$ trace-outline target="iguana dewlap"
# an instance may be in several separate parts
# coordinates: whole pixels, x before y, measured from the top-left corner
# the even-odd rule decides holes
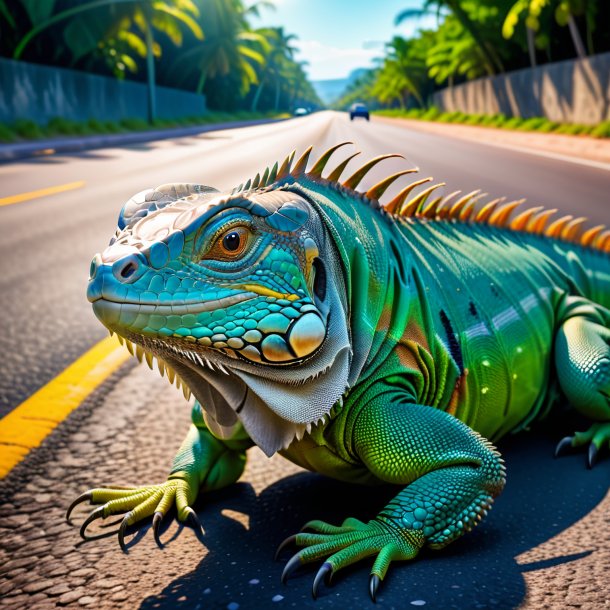
[[[126,527],[152,514],[155,536],[161,519],[174,504],[180,521],[196,517],[191,507],[198,493],[235,483],[244,469],[246,450],[256,443],[268,456],[276,452],[304,467],[344,481],[367,484],[392,483],[400,487],[396,497],[368,524],[347,518],[340,527],[314,520],[307,525],[311,531],[289,538],[303,548],[287,563],[284,578],[299,564],[323,559],[313,591],[327,574],[372,554],[370,589],[372,598],[391,561],[415,558],[422,546],[440,548],[475,527],[504,486],[505,473],[500,456],[490,443],[548,413],[556,397],[563,393],[574,407],[595,422],[588,431],[563,440],[557,450],[589,444],[589,465],[610,436],[610,232],[600,227],[583,230],[583,219],[551,218],[553,212],[535,208],[514,216],[517,203],[476,205],[478,192],[437,197],[434,186],[412,193],[425,179],[409,184],[384,206],[378,202],[388,187],[411,169],[392,175],[364,193],[354,190],[369,170],[388,155],[371,160],[342,183],[338,182],[351,156],[322,178],[328,159],[341,144],[330,149],[306,172],[310,148],[291,169],[293,155],[227,194],[203,185],[169,184],[137,194],[122,209],[115,238],[92,262],[88,295],[98,319],[152,367],[155,358],[161,371],[195,397],[191,426],[166,483],[130,489],[94,489],[79,497],[100,505],[84,523],[115,513],[126,513],[118,535],[122,547]]]

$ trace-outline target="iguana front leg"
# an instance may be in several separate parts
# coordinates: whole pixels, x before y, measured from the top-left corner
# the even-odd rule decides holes
[[[80,535],[87,540],[86,529],[94,520],[107,517],[113,514],[126,513],[119,528],[118,537],[122,549],[126,550],[124,535],[127,527],[153,514],[153,531],[156,539],[159,543],[159,526],[164,516],[175,503],[178,521],[185,522],[190,519],[195,525],[200,527],[196,514],[191,507],[200,491],[209,491],[222,488],[236,482],[244,470],[246,459],[245,451],[253,444],[241,428],[230,440],[220,440],[212,435],[205,424],[200,404],[195,402],[192,412],[192,425],[174,460],[172,469],[165,483],[145,486],[122,488],[112,486],[92,489],[79,496],[69,507],[66,517],[69,523],[72,510],[80,503],[86,501],[100,506],[92,511],[81,527]]]
[[[441,548],[471,529],[479,522],[505,484],[505,471],[500,456],[491,444],[464,424],[448,414],[434,408],[413,404],[371,404],[362,410],[353,428],[353,451],[377,478],[386,482],[407,485],[374,519],[365,524],[355,519],[347,519],[339,528],[317,520],[307,525],[314,533],[300,533],[288,539],[303,547],[287,564],[282,576],[283,580],[299,565],[326,558],[315,578],[312,592],[315,598],[320,582],[340,569],[370,555],[376,556],[371,573],[370,593],[373,598],[392,561],[413,559],[422,547]]]

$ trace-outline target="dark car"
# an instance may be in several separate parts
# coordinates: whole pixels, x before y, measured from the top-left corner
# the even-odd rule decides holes
[[[352,120],[356,117],[362,117],[369,121],[370,119],[369,112],[365,104],[359,103],[354,103],[350,108],[350,120]]]

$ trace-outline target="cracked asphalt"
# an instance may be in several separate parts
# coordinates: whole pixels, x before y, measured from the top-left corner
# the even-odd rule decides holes
[[[141,484],[162,482],[189,424],[189,408],[180,392],[147,368],[131,363],[112,376],[0,483],[0,608],[192,608],[237,610],[251,608],[373,608],[368,596],[368,560],[339,573],[314,602],[309,595],[316,567],[301,569],[283,586],[279,578],[288,550],[279,562],[272,561],[277,544],[312,518],[338,523],[348,516],[370,519],[396,491],[391,488],[370,490],[338,483],[304,471],[277,456],[269,460],[257,448],[251,449],[245,474],[236,486],[199,498],[195,507],[205,531],[201,536],[168,517],[161,534],[162,550],[154,542],[149,521],[129,532],[127,554],[120,551],[112,518],[91,528],[100,538],[83,543],[77,530],[91,508],[81,504],[73,516],[74,526],[64,522],[65,509],[85,489],[102,484]],[[0,388],[2,414],[9,411],[105,335],[84,297],[89,260],[107,242],[121,204],[139,189],[169,181],[202,181],[228,188],[294,148],[317,142],[322,146],[352,138],[367,157],[397,150],[452,188],[485,187],[491,195],[528,196],[531,201],[590,216],[593,221],[607,221],[610,173],[422,133],[386,124],[350,124],[343,116],[326,112],[306,119],[144,146],[39,160],[0,167],[3,195],[86,178],[85,190],[1,209],[6,238],[0,244],[0,301],[3,313],[0,349],[4,359]],[[580,608],[594,610],[610,606],[610,497],[610,458],[588,471],[583,453],[553,460],[555,442],[577,425],[566,413],[528,433],[501,442],[508,469],[508,486],[485,521],[476,530],[441,552],[425,552],[415,562],[394,565],[380,590],[379,608]],[[371,181],[397,169],[389,163]],[[462,159],[469,159],[467,171],[455,169]]]

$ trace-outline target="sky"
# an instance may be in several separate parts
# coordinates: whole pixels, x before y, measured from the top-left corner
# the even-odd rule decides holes
[[[274,0],[277,10],[262,9],[260,19],[251,18],[252,27],[283,26],[286,33],[296,34],[298,38],[294,45],[299,51],[295,56],[296,60],[310,62],[306,69],[311,80],[320,80],[346,78],[353,69],[373,66],[373,58],[383,56],[383,45],[395,35],[406,37],[412,36],[418,28],[431,27],[436,23],[436,16],[430,16],[406,22],[397,27],[393,26],[395,17],[403,9],[421,7],[424,0]]]

